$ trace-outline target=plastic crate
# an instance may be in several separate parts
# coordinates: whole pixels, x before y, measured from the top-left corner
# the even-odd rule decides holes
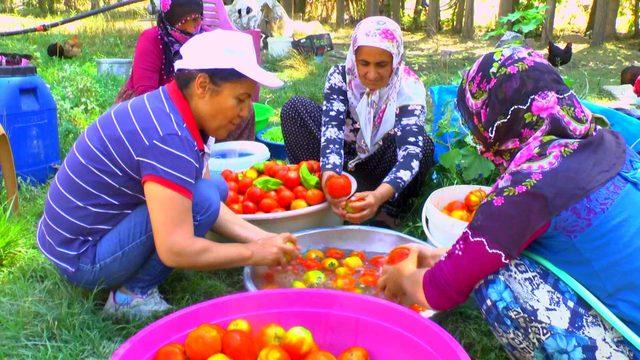
[[[324,55],[328,51],[334,50],[334,48],[331,37],[329,33],[324,34],[310,35],[304,38],[293,41],[292,45],[293,49],[303,54],[307,55],[320,56]]]

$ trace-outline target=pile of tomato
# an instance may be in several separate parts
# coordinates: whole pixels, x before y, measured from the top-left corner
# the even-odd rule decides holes
[[[449,202],[441,211],[449,216],[465,222],[471,222],[475,215],[477,209],[487,196],[486,192],[481,189],[476,189],[469,192],[465,197],[464,201],[459,201],[457,200]]]
[[[184,343],[171,343],[160,348],[156,353],[154,360],[319,360],[370,360],[367,349],[355,346],[345,350],[336,357],[330,352],[321,350],[315,340],[311,331],[303,326],[294,326],[287,330],[275,323],[268,324],[259,329],[253,329],[249,321],[242,319],[236,319],[229,323],[226,329],[216,324],[204,323],[188,333]]]
[[[273,266],[260,273],[261,281],[260,289],[287,288],[321,288],[334,289],[363,294],[367,294],[382,297],[376,289],[383,265],[395,265],[406,259],[411,251],[405,247],[397,247],[388,254],[373,254],[369,257],[364,251],[352,251],[335,248],[317,249],[311,249],[307,251],[300,257],[291,261],[288,266]],[[417,311],[424,311],[418,305],[410,307]]]

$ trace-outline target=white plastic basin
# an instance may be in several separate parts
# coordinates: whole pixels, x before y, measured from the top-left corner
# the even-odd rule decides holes
[[[211,174],[220,174],[224,169],[229,169],[235,172],[243,171],[249,168],[256,163],[268,160],[270,157],[270,153],[267,147],[261,143],[253,141],[230,141],[214,144],[211,150],[211,157],[209,161],[209,167]]]

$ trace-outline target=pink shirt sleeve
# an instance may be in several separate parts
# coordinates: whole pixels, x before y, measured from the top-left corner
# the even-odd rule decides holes
[[[163,51],[157,27],[153,27],[142,32],[137,43],[133,61],[130,81],[133,90],[136,96],[155,90],[161,86],[161,80],[163,56]]]
[[[473,288],[482,280],[506,265],[509,261],[504,253],[494,249],[482,238],[476,238],[466,229],[463,234],[445,256],[426,272],[423,278],[423,290],[427,301],[432,309],[442,311],[450,309],[466,301]],[[550,225],[547,224],[535,232],[528,240],[522,250],[547,231]]]

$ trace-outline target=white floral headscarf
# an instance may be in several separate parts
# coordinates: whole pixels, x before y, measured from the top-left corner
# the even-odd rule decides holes
[[[357,136],[357,147],[358,157],[354,161],[358,162],[370,155],[380,146],[380,141],[384,135],[394,128],[397,107],[405,105],[419,105],[426,106],[426,92],[424,86],[418,77],[409,67],[405,65],[403,57],[404,53],[402,32],[398,24],[386,17],[377,16],[367,18],[360,22],[355,28],[346,61],[346,72],[347,88],[350,112],[360,126],[360,130]],[[379,48],[390,52],[393,57],[393,72],[387,86],[375,91],[368,90],[361,82],[358,77],[355,52],[359,46],[370,46]]]

